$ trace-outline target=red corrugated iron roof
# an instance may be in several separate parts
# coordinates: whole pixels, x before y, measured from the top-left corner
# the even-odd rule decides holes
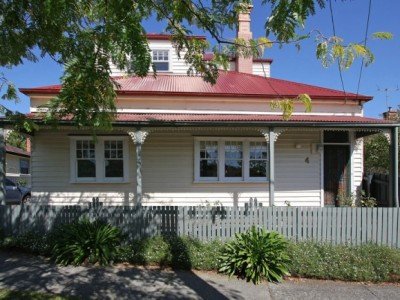
[[[128,77],[114,77],[115,81],[119,84],[118,94],[125,95],[195,96],[218,97],[237,97],[260,98],[294,98],[301,94],[308,94],[312,99],[349,100],[354,100],[367,101],[373,98],[370,96],[359,95],[352,93],[345,93],[342,91],[300,83],[279,79],[259,76],[231,71],[226,72],[221,72],[215,85],[213,85],[204,81],[202,77],[198,76],[176,75],[163,75],[159,74],[155,77],[150,75],[142,78],[134,76]],[[19,90],[26,94],[55,94],[60,91],[61,85],[48,86],[33,88],[23,88]]]
[[[167,113],[118,113],[116,119],[116,123],[120,122],[145,123],[225,123],[223,122],[232,123],[261,122],[270,123],[336,123],[348,123],[371,124],[390,124],[394,123],[381,119],[377,119],[358,116],[337,116],[315,115],[292,115],[289,120],[284,120],[281,115],[242,114],[189,114]],[[33,119],[41,119],[40,114],[36,113],[32,113],[27,116]],[[70,119],[65,117],[64,121],[68,121]]]
[[[28,152],[20,148],[9,145],[6,145],[5,148],[6,152],[11,154],[15,154],[16,155],[29,157],[31,156],[30,152]]]

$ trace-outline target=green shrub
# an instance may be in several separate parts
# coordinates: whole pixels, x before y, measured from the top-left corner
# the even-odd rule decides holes
[[[42,234],[32,231],[31,231],[12,237],[6,237],[3,241],[1,247],[4,249],[16,250],[38,255],[49,256],[51,252],[51,234]]]
[[[223,253],[223,249],[224,245],[221,241],[216,240],[209,242],[201,242],[195,239],[188,239],[187,237],[188,242],[188,246],[190,257],[192,264],[192,268],[199,270],[218,270],[218,260],[219,256]]]
[[[260,283],[263,278],[273,282],[277,282],[282,280],[283,276],[288,275],[288,268],[289,258],[287,254],[287,242],[283,236],[275,232],[268,232],[263,229],[256,229],[254,226],[245,233],[237,234],[235,240],[228,242],[224,248],[224,252],[220,257],[220,266],[219,271],[227,274],[231,276],[236,275],[256,284]]]
[[[249,280],[247,275],[254,271],[278,272],[274,269],[274,264],[280,263],[277,259],[280,254],[284,266],[287,261],[286,252],[290,262],[288,269],[292,275],[311,278],[344,280],[349,281],[371,281],[375,282],[390,281],[400,281],[400,249],[393,249],[388,247],[371,244],[356,246],[310,242],[288,243],[287,251],[276,251],[276,239],[281,240],[286,244],[282,237],[275,233],[260,233],[253,229],[248,233],[241,235],[240,242],[234,240],[226,244],[219,241],[204,242],[188,237],[164,236],[151,237],[133,241],[120,245],[121,236],[118,229],[99,221],[92,223],[86,220],[69,225],[64,225],[59,229],[47,234],[29,232],[13,237],[6,237],[0,245],[4,249],[23,251],[28,253],[48,256],[52,254],[55,259],[60,255],[64,259],[57,262],[65,264],[78,264],[85,262],[107,264],[113,261],[126,262],[141,265],[149,264],[182,269],[216,270],[220,267],[219,262],[229,267],[225,273],[232,275],[232,270],[236,269],[234,273]],[[251,262],[257,261],[249,267],[247,262],[243,263],[246,258]],[[267,270],[259,260],[268,266]],[[250,270],[246,275],[246,266]],[[271,237],[260,237],[267,234]],[[219,261],[221,256],[226,258]],[[267,238],[268,244],[263,242]],[[52,249],[59,251],[52,253]],[[232,264],[231,257],[235,260]],[[106,233],[111,230],[111,234]]]
[[[334,279],[350,281],[388,281],[399,280],[400,272],[400,250],[372,244],[366,244],[358,246],[340,245],[331,245],[326,243],[304,242],[299,243],[290,243],[288,252],[291,259],[290,271],[292,275],[323,279]]]
[[[139,240],[135,240],[121,248],[119,252],[118,261],[123,262],[129,262],[133,264],[155,264],[161,266],[168,266],[173,268],[184,269],[215,270],[217,266],[218,257],[221,253],[222,243],[218,241],[204,242],[188,237],[164,236],[157,236]]]
[[[71,264],[75,265],[79,265],[83,263],[89,263],[93,264],[98,263],[101,265],[108,265],[113,261],[117,254],[121,241],[121,233],[119,229],[104,222],[97,220],[92,222],[85,218],[79,221],[69,224],[62,225],[55,233],[55,243],[52,252],[52,258],[58,263],[65,265]]]

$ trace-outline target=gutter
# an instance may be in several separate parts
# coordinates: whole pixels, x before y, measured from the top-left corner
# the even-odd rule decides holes
[[[219,121],[215,122],[178,122],[164,121],[166,122],[158,121],[121,121],[117,122],[112,122],[113,126],[128,127],[202,127],[239,127],[237,126],[244,127],[260,126],[269,127],[296,127],[319,128],[355,128],[359,127],[370,128],[393,128],[400,127],[400,123],[360,123],[356,122],[352,123],[346,122],[299,122],[283,121],[275,122],[277,121],[269,122],[252,121],[242,122],[231,122],[233,121],[223,122]],[[73,122],[66,120],[62,120],[57,124],[67,126],[72,126],[76,127]],[[0,121],[0,125],[11,125],[14,123],[9,120],[1,119]],[[50,126],[49,124],[45,124],[42,120],[37,120],[31,119],[38,125]]]
[[[293,99],[297,97],[297,95],[288,95],[280,94],[282,95],[270,94],[238,94],[216,93],[192,92],[176,92],[154,91],[132,91],[116,90],[117,95],[145,96],[186,96],[205,97],[238,98],[257,98],[269,100],[278,99],[282,99],[286,98]],[[48,95],[48,94],[56,96],[59,92],[59,90],[52,89],[24,88],[20,88],[19,91],[26,95],[43,94]],[[370,96],[356,96],[348,95],[346,100],[354,101],[358,101],[365,102],[369,101],[374,98]],[[312,98],[324,100],[345,100],[344,96],[340,95],[336,96],[317,96],[313,95]]]

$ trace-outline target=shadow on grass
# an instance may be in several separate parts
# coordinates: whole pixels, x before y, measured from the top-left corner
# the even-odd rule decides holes
[[[36,291],[51,294],[59,294],[69,297],[76,297],[82,299],[217,299],[246,299],[237,288],[228,287],[208,279],[202,279],[189,269],[192,267],[189,250],[183,240],[176,237],[172,238],[165,236],[161,238],[168,244],[169,252],[162,262],[166,265],[171,265],[175,268],[162,269],[155,267],[136,267],[121,264],[111,267],[60,267],[45,259],[30,255],[0,251],[0,289],[4,288],[18,291]]]

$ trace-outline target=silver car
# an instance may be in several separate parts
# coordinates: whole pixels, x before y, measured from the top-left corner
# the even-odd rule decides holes
[[[31,197],[31,190],[30,188],[21,186],[6,178],[5,181],[5,185],[6,193],[5,200],[6,204],[18,204],[25,203],[29,201]]]

